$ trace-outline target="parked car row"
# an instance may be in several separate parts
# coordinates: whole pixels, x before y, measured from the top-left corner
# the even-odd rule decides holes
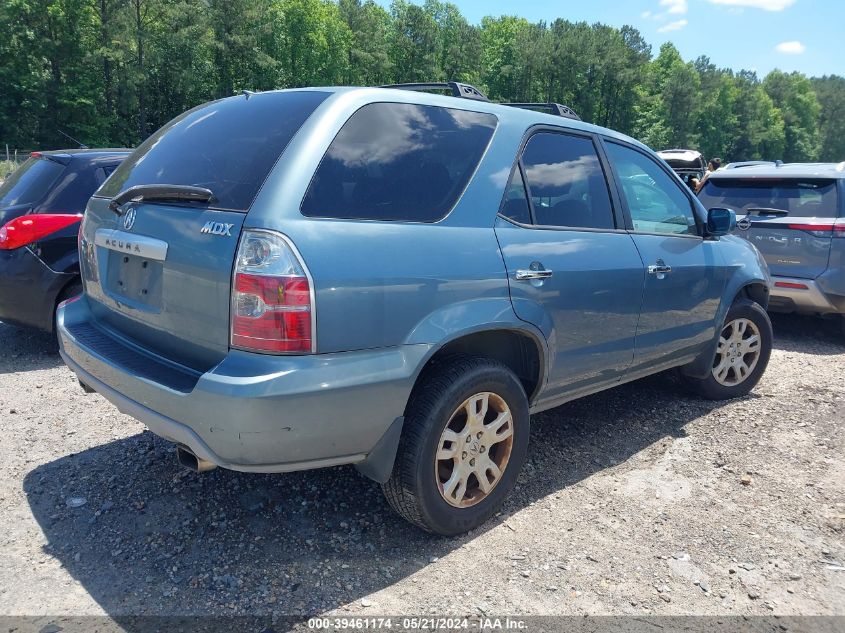
[[[705,398],[724,399],[748,394],[765,371],[773,341],[767,309],[772,282],[761,251],[734,233],[736,218],[728,200],[711,196],[706,207],[655,153],[631,138],[584,122],[561,104],[493,104],[471,85],[445,84],[452,97],[428,93],[432,83],[380,88],[314,88],[243,94],[199,106],[169,122],[129,155],[89,199],[79,234],[79,268],[85,292],[62,303],[55,315],[62,357],[82,383],[178,446],[179,461],[199,471],[220,467],[249,472],[280,472],[351,463],[381,486],[397,513],[424,530],[449,535],[475,528],[495,513],[515,482],[528,451],[529,414],[660,371],[676,368],[690,388]]]

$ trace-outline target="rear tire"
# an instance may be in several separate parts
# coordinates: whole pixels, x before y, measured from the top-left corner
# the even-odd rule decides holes
[[[511,370],[497,361],[483,358],[461,356],[448,358],[425,369],[412,394],[406,409],[405,422],[391,477],[382,487],[389,504],[401,516],[424,530],[442,535],[456,535],[470,530],[482,524],[496,512],[513,486],[526,458],[529,438],[529,418],[528,403],[523,386]]]
[[[771,322],[765,310],[759,304],[743,299],[735,302],[728,311],[721,331],[718,345],[712,368],[706,378],[685,377],[686,383],[699,395],[710,400],[726,400],[746,395],[756,386],[766,369],[771,353],[773,336]]]

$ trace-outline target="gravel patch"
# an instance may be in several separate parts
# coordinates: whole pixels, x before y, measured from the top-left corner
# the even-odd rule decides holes
[[[775,316],[776,348],[762,382],[748,398],[715,404],[685,394],[671,374],[663,374],[559,407],[533,418],[530,457],[503,512],[474,533],[451,539],[428,536],[393,515],[376,485],[347,467],[283,475],[254,475],[217,470],[199,475],[178,467],[173,449],[95,394],[85,395],[57,354],[52,337],[0,324],[0,615],[205,615],[552,614],[845,614],[845,457],[842,426],[845,419],[845,341],[834,322],[790,316]]]

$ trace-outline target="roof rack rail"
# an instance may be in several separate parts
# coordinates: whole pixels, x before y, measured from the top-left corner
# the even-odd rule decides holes
[[[563,104],[551,102],[545,103],[504,103],[501,105],[533,110],[542,110],[550,112],[551,114],[575,120],[581,121],[580,116],[571,108]]]
[[[453,81],[447,82],[431,82],[409,83],[393,84],[378,86],[383,88],[421,91],[438,90],[447,90],[451,91],[451,96],[480,101],[489,102],[489,99],[479,90],[471,85]]]

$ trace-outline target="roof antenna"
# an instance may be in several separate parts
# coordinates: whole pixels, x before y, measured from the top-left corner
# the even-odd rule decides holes
[[[243,89],[240,94],[244,95],[247,100],[253,95],[256,93],[254,91]]]
[[[89,147],[71,136],[60,129],[57,128],[57,131],[62,135],[77,144],[78,144],[80,149],[89,149]]]

